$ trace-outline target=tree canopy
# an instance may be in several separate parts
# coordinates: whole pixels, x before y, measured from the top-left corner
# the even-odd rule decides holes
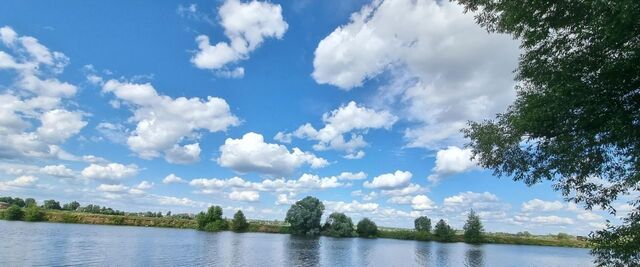
[[[376,237],[378,232],[378,229],[376,223],[371,220],[367,218],[364,218],[358,222],[357,227],[357,232],[360,237],[370,238],[372,237]]]
[[[212,206],[208,208],[207,212],[201,212],[196,216],[196,220],[198,225],[198,230],[211,231],[220,231],[228,229],[228,225],[227,221],[222,218],[223,212],[221,206]]]
[[[640,192],[640,17],[640,1],[634,0],[602,1],[598,0],[560,1],[457,0],[469,11],[475,12],[477,22],[489,31],[509,34],[521,41],[521,56],[516,71],[517,99],[504,113],[498,114],[496,119],[471,123],[464,132],[475,157],[483,167],[491,169],[499,176],[510,176],[529,185],[548,180],[570,201],[583,204],[586,208],[599,207],[614,213],[613,201],[631,191]],[[627,231],[637,226],[639,199],[630,199],[629,204],[636,207],[620,227],[611,226],[593,235],[597,247],[593,251],[599,265],[640,265],[640,253],[625,253],[624,251],[640,251],[637,231]]]
[[[9,220],[22,220],[24,216],[24,213],[20,207],[16,205],[12,205],[4,211],[4,219]]]
[[[323,203],[315,197],[308,196],[303,199],[298,201],[290,207],[286,215],[285,221],[291,224],[291,232],[295,234],[313,236],[320,234],[320,224],[322,215],[325,207]]]
[[[45,200],[43,206],[43,208],[47,209],[51,209],[60,210],[62,209],[59,202],[54,200]]]
[[[427,233],[431,231],[431,221],[428,217],[424,216],[417,217],[414,221],[415,230],[419,232],[427,232]]]
[[[247,221],[245,216],[241,210],[238,210],[234,215],[231,225],[231,229],[236,232],[241,232],[246,231],[249,226],[249,224]]]
[[[324,227],[324,231],[326,235],[336,237],[350,237],[354,236],[355,231],[354,230],[354,226],[351,218],[342,213],[334,212],[328,217]]]
[[[455,237],[455,230],[448,225],[445,221],[441,219],[438,222],[435,226],[434,231],[434,236],[438,241],[449,242],[453,241]]]
[[[463,226],[464,232],[464,238],[465,242],[472,243],[479,243],[483,241],[484,233],[484,229],[479,216],[474,212],[476,211],[471,210],[468,215],[467,220]]]

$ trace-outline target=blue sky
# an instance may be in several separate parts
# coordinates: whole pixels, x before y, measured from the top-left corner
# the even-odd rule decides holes
[[[528,187],[507,177],[497,178],[471,161],[459,130],[470,120],[482,120],[504,110],[515,98],[513,74],[519,52],[517,39],[485,32],[455,3],[432,1],[246,1],[228,0],[192,2],[163,1],[113,2],[66,1],[62,2],[8,1],[0,7],[0,41],[0,194],[98,204],[131,211],[197,212],[212,204],[223,206],[227,215],[241,207],[250,218],[282,219],[291,202],[310,194],[324,200],[328,212],[341,211],[355,218],[370,217],[383,226],[412,227],[414,217],[425,214],[433,219],[445,218],[459,228],[469,207],[478,210],[489,231],[565,232],[583,234],[602,226],[608,215],[599,211],[588,212],[565,202],[548,182]]]

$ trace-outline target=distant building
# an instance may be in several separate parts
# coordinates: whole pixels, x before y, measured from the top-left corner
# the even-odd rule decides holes
[[[4,202],[0,202],[0,209],[8,208],[10,205],[8,203]]]
[[[577,240],[582,241],[587,241],[588,239],[587,237],[583,236],[576,236]]]

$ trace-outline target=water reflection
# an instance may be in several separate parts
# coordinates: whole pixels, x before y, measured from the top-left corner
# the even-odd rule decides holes
[[[288,266],[319,266],[320,260],[320,242],[319,238],[310,238],[291,235],[286,243],[288,260]]]
[[[443,244],[439,246],[438,247],[436,251],[436,265],[439,266],[450,266],[450,248],[449,244]]]
[[[480,267],[484,266],[484,253],[483,249],[481,245],[471,245],[473,246],[469,246],[465,254],[465,265],[471,267]]]
[[[418,265],[423,266],[429,266],[432,260],[432,247],[431,249],[432,242],[415,242],[415,260],[417,264]]]

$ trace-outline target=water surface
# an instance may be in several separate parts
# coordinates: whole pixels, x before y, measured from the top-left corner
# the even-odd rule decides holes
[[[14,222],[0,221],[0,266],[204,266],[404,266],[485,266],[490,267],[511,266],[524,267],[545,266],[593,266],[588,249],[532,246],[486,244],[482,245],[470,245],[462,243],[445,244],[441,243],[384,239],[336,238],[323,237],[311,239],[281,234],[249,233],[236,234],[231,232],[211,233],[180,229],[70,224]]]

